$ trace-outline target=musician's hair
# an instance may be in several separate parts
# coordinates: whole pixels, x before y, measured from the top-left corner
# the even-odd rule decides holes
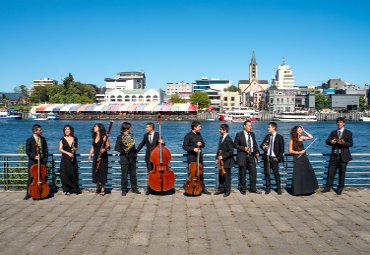
[[[222,129],[226,131],[227,133],[229,130],[229,126],[226,124],[221,124],[220,127],[220,129]]]
[[[247,121],[244,121],[243,125],[244,127],[247,123],[251,123],[251,121],[250,120],[245,120]]]
[[[70,124],[69,126],[68,124],[64,126],[63,129],[63,134],[66,135],[65,133],[65,129],[68,128],[69,128],[71,132],[71,136],[74,137],[74,129]]]
[[[37,129],[41,128],[41,125],[37,124],[34,124],[32,127],[32,131],[34,134],[36,130],[37,132]]]
[[[121,128],[121,134],[122,134],[131,128],[131,123],[127,122],[123,122]]]
[[[300,126],[295,126],[291,129],[290,136],[290,137],[293,142],[293,149],[294,151],[298,151],[300,150],[299,145],[300,143],[299,139],[298,128],[302,127]]]
[[[345,118],[343,117],[339,117],[336,119],[336,123],[340,122],[340,121],[344,123],[345,123]]]
[[[270,126],[274,127],[275,130],[277,130],[277,123],[275,122],[269,122],[268,126],[269,125],[272,125]]]
[[[194,128],[198,127],[198,126],[202,124],[198,121],[193,121],[191,125],[191,129],[194,130]]]
[[[155,127],[154,123],[150,122],[149,122],[145,125],[147,125],[151,126],[154,131]]]
[[[106,129],[103,124],[99,123],[98,123],[94,124],[94,125],[91,131],[92,133],[92,138],[95,139],[97,135],[94,131],[94,127],[97,126],[98,126],[100,135],[100,137],[104,137],[106,134]]]

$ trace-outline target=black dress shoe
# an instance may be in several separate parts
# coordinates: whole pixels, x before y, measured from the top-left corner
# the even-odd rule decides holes
[[[249,190],[250,194],[251,193],[261,194],[261,192],[257,190]]]
[[[78,195],[82,193],[82,192],[80,189],[76,190],[75,194],[76,193]]]
[[[336,193],[337,195],[341,195],[343,191],[344,190],[337,190]]]
[[[126,190],[122,190],[121,196],[126,196],[127,195]]]
[[[148,190],[146,190],[145,195],[150,195],[150,191]]]
[[[210,193],[207,189],[203,189],[202,192],[202,193],[207,195],[211,195],[211,191]]]
[[[243,190],[239,192],[243,195],[246,195],[246,191],[244,190]]]
[[[220,190],[217,191],[213,194],[215,195],[219,195],[224,193],[224,191]]]
[[[141,192],[136,189],[134,189],[131,191],[135,194],[141,194]]]
[[[222,196],[226,197],[230,196],[230,191],[229,191],[225,192],[226,193]]]
[[[269,189],[265,191],[265,194],[270,194],[271,192],[271,190]]]
[[[331,191],[331,188],[326,188],[326,187],[320,192],[322,193],[326,193]]]
[[[26,194],[24,198],[23,199],[23,200],[27,200],[31,198],[31,196],[27,194]]]
[[[280,189],[278,189],[277,192],[278,195],[282,195],[282,190]]]

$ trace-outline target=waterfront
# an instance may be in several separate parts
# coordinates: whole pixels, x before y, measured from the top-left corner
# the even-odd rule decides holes
[[[78,153],[84,154],[88,153],[91,145],[91,127],[98,121],[88,120],[70,120],[48,121],[36,122],[32,120],[25,120],[21,121],[0,121],[0,138],[3,144],[0,148],[0,153],[18,153],[17,148],[21,145],[25,145],[26,139],[32,135],[31,129],[33,124],[38,123],[42,125],[43,129],[43,134],[46,138],[48,143],[50,153],[58,153],[59,140],[63,135],[62,130],[64,125],[69,124],[75,128],[75,134],[79,139],[79,149]],[[286,149],[287,150],[290,129],[297,124],[302,124],[317,140],[310,149],[309,153],[330,153],[330,147],[324,144],[330,132],[336,128],[335,122],[295,123],[281,123],[278,123],[278,131],[284,136]],[[191,121],[163,121],[162,126],[163,135],[165,139],[166,145],[172,153],[184,153],[182,147],[183,137],[190,131]],[[350,152],[357,153],[370,153],[369,143],[370,139],[368,133],[370,129],[370,123],[362,122],[347,122],[346,127],[353,132],[353,137],[354,145]],[[218,131],[221,122],[217,121],[208,122],[204,120],[201,132],[206,144],[204,149],[204,153],[216,153],[219,134]],[[145,124],[149,121],[139,120],[132,120],[133,128],[132,130],[137,144],[142,140],[145,129]],[[262,121],[253,123],[253,130],[256,134],[257,142],[260,144],[267,132],[267,126],[268,122]],[[119,133],[122,121],[115,121],[113,125],[111,136],[111,143],[114,144]],[[228,123],[230,126],[230,134],[233,140],[236,133],[242,129],[242,123]],[[108,120],[100,121],[107,127],[109,122]]]

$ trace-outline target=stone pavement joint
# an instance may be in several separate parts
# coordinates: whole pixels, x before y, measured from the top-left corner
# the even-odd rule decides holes
[[[138,195],[130,193],[124,198],[117,190],[103,197],[85,190],[81,195],[64,196],[61,191],[52,198],[39,201],[29,200],[23,201],[24,192],[0,192],[0,254],[182,254],[367,254],[370,249],[370,189],[361,189],[354,191],[345,191],[341,197],[333,193],[318,194],[302,197],[295,197],[285,193],[281,196],[274,193],[268,194],[248,194],[244,196],[235,191],[228,197],[213,195],[209,196],[191,197],[184,196],[181,190],[170,196]]]

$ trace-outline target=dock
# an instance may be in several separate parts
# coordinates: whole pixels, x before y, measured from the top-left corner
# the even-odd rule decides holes
[[[129,192],[126,197],[122,197],[119,191],[113,190],[111,194],[101,196],[86,190],[80,195],[65,196],[60,190],[53,198],[37,201],[30,199],[24,202],[25,191],[0,191],[0,254],[177,254],[346,254],[369,254],[370,246],[370,189],[347,189],[340,197],[333,192],[296,197],[284,192],[281,196],[273,192],[269,195],[248,193],[244,196],[235,190],[226,198],[221,195],[203,195],[199,197],[186,197],[180,189],[175,194],[166,196],[144,195],[141,188],[142,194],[138,195]]]

